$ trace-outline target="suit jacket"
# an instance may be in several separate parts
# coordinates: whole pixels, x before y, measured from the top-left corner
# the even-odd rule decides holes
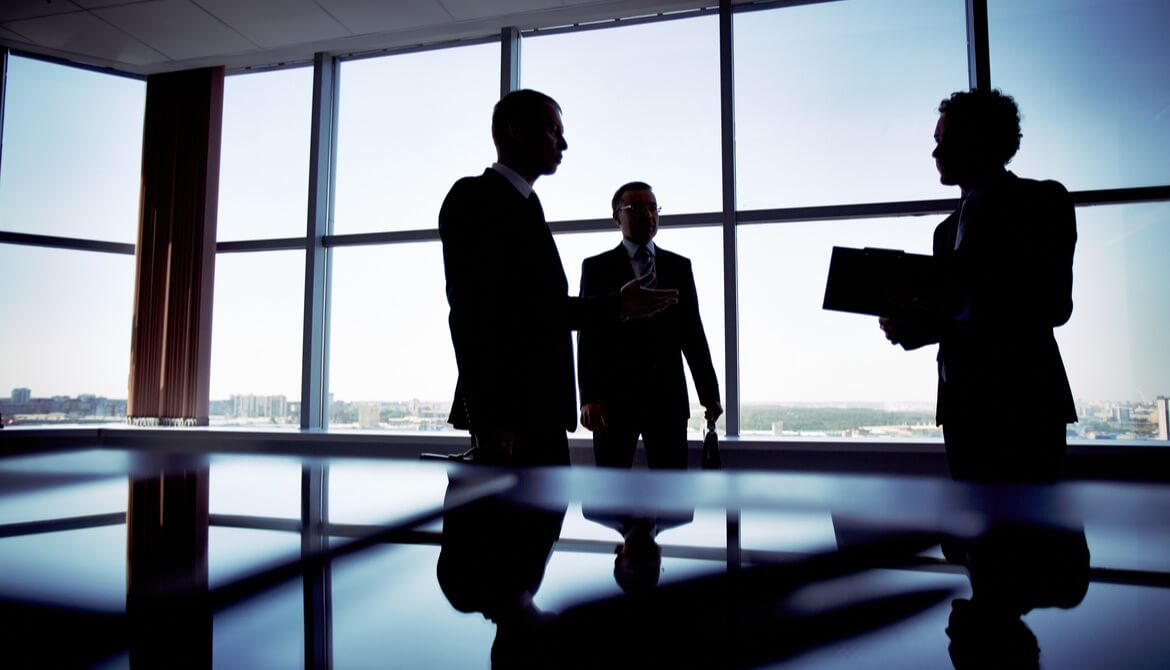
[[[575,429],[577,413],[571,330],[586,322],[619,321],[618,295],[588,300],[568,296],[562,263],[537,198],[525,199],[502,174],[489,168],[481,176],[459,179],[448,192],[438,218],[443,251],[451,335],[459,374],[449,421],[457,428],[476,430],[513,430],[526,427]]]
[[[668,420],[685,420],[691,415],[682,359],[685,354],[702,405],[709,406],[720,401],[719,387],[698,308],[697,293],[690,260],[656,245],[655,265],[658,288],[679,290],[679,303],[649,318],[626,321],[580,330],[578,346],[581,403],[602,402],[612,411],[623,412],[646,409],[647,415]],[[604,295],[617,290],[635,277],[626,249],[620,243],[616,248],[585,260],[582,266],[580,295],[587,297]]]
[[[955,245],[961,211],[956,211],[939,224],[934,232],[933,252],[944,272],[949,309],[927,324],[923,337],[906,348],[939,341],[940,376],[936,417],[939,424],[961,420],[996,420],[991,414],[1013,423],[1041,420],[1064,423],[1077,421],[1074,401],[1053,329],[1067,322],[1072,312],[1072,267],[1076,238],[1075,211],[1069,194],[1059,182],[1022,179],[1009,172],[965,205],[968,225],[957,251]]]

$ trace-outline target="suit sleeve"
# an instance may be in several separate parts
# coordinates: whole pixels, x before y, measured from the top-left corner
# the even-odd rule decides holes
[[[696,287],[690,260],[685,260],[685,273],[686,278],[684,307],[686,311],[683,316],[682,349],[694,380],[700,403],[706,408],[716,403],[722,405],[718,382],[699,310]]]
[[[619,319],[616,314],[604,313],[591,318],[585,317],[578,333],[578,381],[581,406],[594,402],[600,402],[610,394],[606,393],[610,381],[607,371],[607,362],[613,360],[611,351],[614,334]],[[578,301],[584,313],[594,308],[590,304],[612,303],[612,307],[606,308],[616,310],[616,301],[613,294],[605,291],[599,274],[598,259],[586,259],[582,264],[580,289]]]

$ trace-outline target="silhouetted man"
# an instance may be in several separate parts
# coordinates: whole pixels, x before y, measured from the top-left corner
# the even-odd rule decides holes
[[[567,465],[569,461],[566,432],[576,429],[576,409],[571,330],[587,322],[600,323],[655,313],[676,301],[676,292],[649,290],[633,281],[610,294],[587,300],[567,295],[567,282],[557,249],[532,186],[539,176],[554,174],[567,148],[559,105],[549,96],[530,89],[509,93],[496,104],[491,121],[498,160],[480,176],[459,179],[449,191],[439,215],[451,333],[459,374],[449,422],[472,433],[474,460],[492,464]]]
[[[880,319],[887,339],[908,349],[939,342],[937,423],[941,423],[952,477],[966,480],[1053,481],[1066,447],[1066,424],[1077,420],[1073,398],[1053,330],[1068,321],[1072,311],[1072,263],[1077,234],[1074,207],[1067,191],[1059,182],[1022,179],[1004,168],[1018,150],[1021,137],[1019,111],[1013,99],[997,91],[956,92],[940,103],[933,155],[943,184],[961,187],[962,206],[936,227],[932,248],[943,278],[945,305],[921,316]]]
[[[581,398],[581,425],[592,431],[596,464],[600,466],[630,468],[640,434],[643,438],[649,468],[687,468],[687,429],[690,407],[682,359],[685,354],[707,421],[715,421],[722,413],[718,383],[698,308],[697,293],[690,260],[656,245],[653,240],[657,232],[659,208],[651,187],[643,182],[629,182],[618,189],[612,199],[612,217],[624,236],[618,247],[583,261],[580,296],[590,298],[612,293],[636,277],[653,273],[657,287],[678,290],[679,303],[649,318],[582,329],[579,335],[579,382]]]

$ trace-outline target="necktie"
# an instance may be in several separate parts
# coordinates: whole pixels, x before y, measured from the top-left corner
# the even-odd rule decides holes
[[[655,271],[654,262],[654,257],[645,246],[640,246],[635,253],[635,258],[638,262],[639,269],[639,276],[644,276]],[[652,278],[643,282],[644,287],[653,288],[656,284],[656,278]]]

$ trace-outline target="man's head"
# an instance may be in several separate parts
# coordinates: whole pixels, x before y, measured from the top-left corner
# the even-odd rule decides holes
[[[655,237],[659,222],[657,201],[650,185],[639,181],[623,184],[615,193],[611,201],[614,220],[622,231],[624,238],[641,245],[645,244]]]
[[[996,90],[957,91],[939,104],[940,115],[935,131],[936,147],[932,153],[943,184],[958,185],[969,188],[990,176],[999,173],[1018,151],[1021,137],[1019,110],[1013,98]]]
[[[561,117],[561,110],[556,101],[547,95],[531,89],[520,89],[506,94],[495,106],[492,118],[492,136],[497,149],[498,160],[514,170],[532,184],[538,176],[554,174],[561,161],[563,152],[567,149]]]

